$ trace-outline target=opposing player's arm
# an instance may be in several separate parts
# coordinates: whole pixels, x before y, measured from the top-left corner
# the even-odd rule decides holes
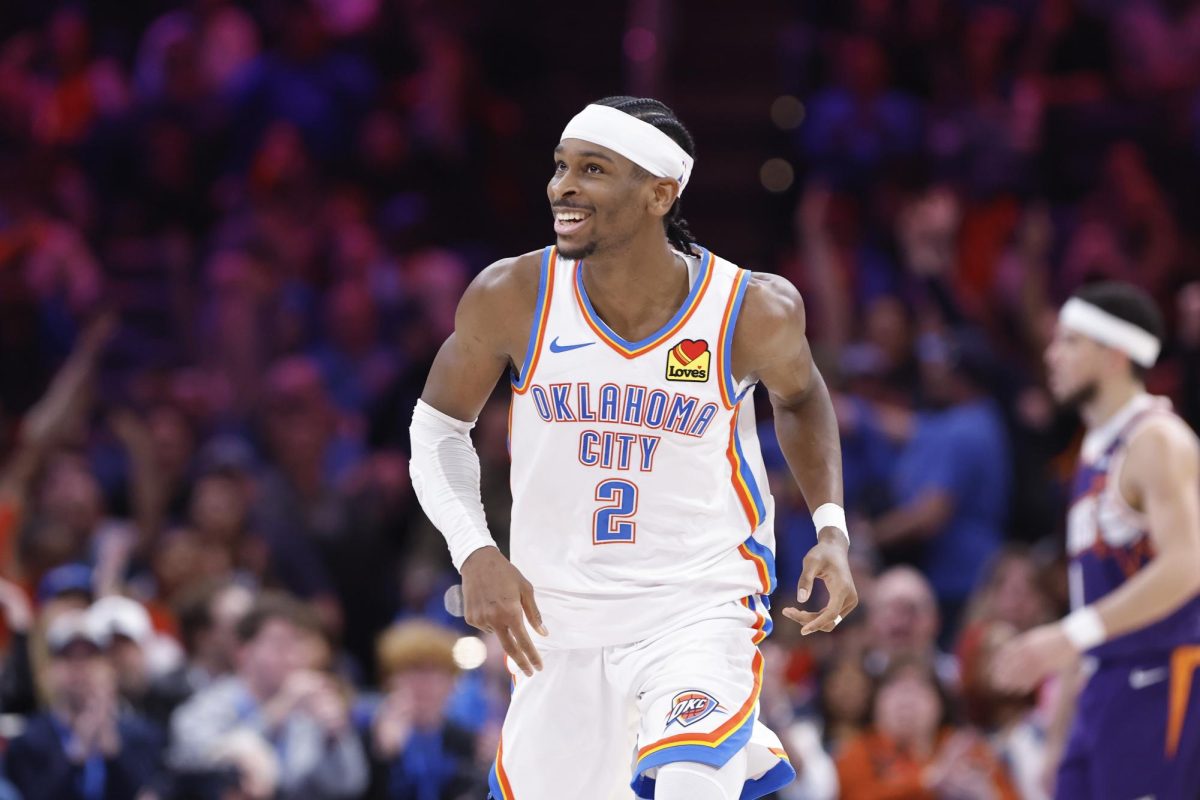
[[[1149,625],[1166,616],[1200,592],[1200,447],[1194,434],[1180,420],[1164,419],[1149,424],[1134,437],[1121,472],[1121,489],[1147,516],[1155,554],[1151,562],[1117,589],[1095,604],[1109,639]]]
[[[1121,491],[1147,514],[1155,554],[1149,563],[1111,593],[1095,603],[1076,610],[1061,622],[1037,627],[1008,643],[996,656],[994,676],[998,688],[1025,693],[1053,671],[1069,668],[1083,650],[1088,650],[1102,642],[1152,624],[1174,611],[1200,591],[1200,462],[1200,448],[1194,435],[1180,421],[1153,422],[1135,436],[1121,471]]]
[[[506,652],[526,675],[541,667],[541,659],[525,628],[525,617],[534,629],[546,636],[531,584],[498,550],[487,529],[480,493],[480,463],[470,438],[470,430],[505,368],[511,364],[522,370],[518,354],[524,354],[533,318],[538,276],[538,258],[535,253],[495,263],[479,275],[466,290],[456,312],[455,329],[436,356],[410,428],[413,455],[410,468],[414,489],[427,515],[446,537],[454,563],[463,576],[464,617],[468,623],[486,631],[495,632]]]
[[[750,280],[733,340],[732,367],[735,378],[753,377],[767,387],[774,411],[775,427],[782,452],[811,510],[827,503],[843,504],[840,443],[835,413],[829,392],[813,360],[805,332],[805,313],[802,298],[792,284],[777,275],[755,273]],[[805,558],[804,569],[797,592],[799,603],[807,600],[815,577],[822,579],[830,593],[830,604],[817,613],[792,609],[783,611],[788,617],[804,625],[802,633],[833,629],[839,617],[848,614],[857,604],[857,594],[849,571],[846,537],[836,528],[826,527],[818,531],[818,543]]]

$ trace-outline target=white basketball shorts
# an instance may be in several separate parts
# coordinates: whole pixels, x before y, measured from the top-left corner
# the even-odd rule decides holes
[[[510,663],[515,685],[490,783],[492,800],[628,800],[654,797],[655,775],[662,764],[687,761],[722,767],[739,749],[748,748],[746,784],[741,798],[758,798],[786,785],[796,776],[776,735],[757,720],[763,665],[757,644],[770,632],[770,620],[764,600],[757,596],[719,606],[654,638],[627,645],[600,648],[542,651],[544,669],[528,678]]]

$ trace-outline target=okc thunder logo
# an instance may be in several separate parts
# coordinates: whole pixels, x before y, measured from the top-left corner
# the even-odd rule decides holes
[[[725,713],[725,709],[721,707],[716,699],[707,693],[699,690],[688,690],[678,694],[673,698],[671,710],[667,716],[665,727],[670,727],[674,722],[684,727],[690,726],[715,712]]]

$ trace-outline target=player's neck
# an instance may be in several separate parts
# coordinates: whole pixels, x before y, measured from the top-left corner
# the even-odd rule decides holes
[[[1081,408],[1081,414],[1088,429],[1093,430],[1101,426],[1124,408],[1136,396],[1145,392],[1145,388],[1140,382],[1123,380],[1118,382],[1102,383],[1094,399]]]
[[[667,321],[683,303],[690,289],[686,263],[675,254],[661,236],[657,240],[643,247],[635,238],[626,248],[587,257],[582,265],[584,286],[593,308],[606,323],[625,338],[636,340],[651,333]]]

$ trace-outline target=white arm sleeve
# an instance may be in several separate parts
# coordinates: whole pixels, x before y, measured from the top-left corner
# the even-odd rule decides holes
[[[469,434],[475,423],[456,420],[418,399],[413,415],[410,430],[412,452],[410,471],[412,485],[425,513],[446,539],[455,568],[460,570],[467,557],[480,548],[496,545],[488,530],[480,492],[480,461]]]

